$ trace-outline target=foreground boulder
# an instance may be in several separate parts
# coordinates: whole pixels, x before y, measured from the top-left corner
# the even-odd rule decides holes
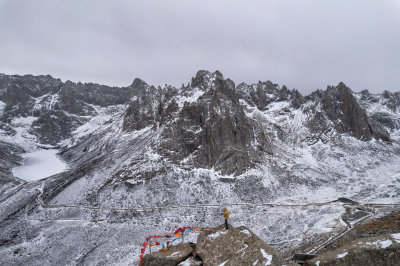
[[[305,265],[365,265],[365,266],[372,265],[399,265],[400,259],[400,233],[394,234],[387,234],[376,237],[371,237],[354,240],[334,250],[327,251],[315,258],[309,261],[307,261]]]
[[[188,258],[184,261],[178,264],[178,266],[200,266],[204,264],[202,262],[201,259],[197,258],[191,256],[191,257]]]
[[[147,254],[143,257],[142,264],[144,266],[157,266],[161,265],[166,266],[173,266],[177,265],[181,262],[185,261],[188,257],[192,255],[194,245],[188,243],[185,243],[174,246],[172,246],[166,251],[162,251],[162,250],[155,252],[151,254]]]
[[[222,225],[200,234],[197,240],[196,248],[196,252],[203,261],[203,265],[223,265],[227,266],[232,265],[282,265],[282,260],[279,254],[264,242],[249,229],[243,226],[234,228],[230,225],[229,230],[225,230],[223,225]]]

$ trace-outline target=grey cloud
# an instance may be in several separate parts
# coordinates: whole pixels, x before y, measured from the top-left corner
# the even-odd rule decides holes
[[[0,71],[9,74],[49,74],[64,79],[124,86],[130,84],[136,76],[154,85],[187,83],[198,69],[218,70],[235,81],[251,83],[261,80],[269,80],[298,89],[304,93],[343,81],[355,90],[368,89],[372,91],[399,90],[400,54],[400,5],[398,1],[347,0],[313,1],[271,1],[209,0],[199,1],[179,0],[115,1],[56,1],[0,0]]]

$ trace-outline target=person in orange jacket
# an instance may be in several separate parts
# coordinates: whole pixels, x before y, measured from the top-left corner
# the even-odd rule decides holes
[[[229,215],[230,213],[226,207],[224,209],[224,213],[223,213],[225,220],[225,227],[227,231],[228,228],[228,223]]]

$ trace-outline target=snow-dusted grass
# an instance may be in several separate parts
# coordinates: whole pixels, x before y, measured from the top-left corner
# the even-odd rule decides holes
[[[19,178],[29,182],[42,179],[49,176],[59,173],[65,170],[67,166],[57,155],[58,150],[39,150],[34,152],[25,154],[23,156],[23,165],[15,168],[12,170],[14,175]]]

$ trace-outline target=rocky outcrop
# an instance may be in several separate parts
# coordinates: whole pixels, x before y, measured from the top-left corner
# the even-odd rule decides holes
[[[185,102],[177,115],[177,119],[166,125],[161,135],[162,142],[158,147],[158,153],[168,158],[177,164],[183,164],[203,168],[213,168],[223,174],[239,174],[256,165],[262,155],[271,152],[270,146],[262,127],[247,117],[236,93],[234,83],[228,79],[224,79],[220,72],[211,73],[206,71],[198,71],[196,77],[192,79],[190,100]],[[169,104],[169,108],[173,111],[178,110]]]
[[[294,108],[299,108],[303,104],[304,100],[303,96],[296,90],[290,90],[284,85],[280,88],[278,84],[274,84],[274,83],[270,81],[262,82],[260,81],[256,84],[250,85],[243,83],[239,84],[236,89],[236,92],[239,98],[244,100],[248,105],[257,107],[257,108],[262,111],[268,108],[268,106],[270,103],[282,101],[289,101]]]
[[[364,90],[357,94],[361,106],[367,111],[369,116],[378,124],[382,127],[386,129],[390,132],[400,129],[400,119],[397,114],[400,110],[400,92],[391,92],[385,91],[380,94],[371,94],[368,90]],[[384,108],[369,108],[369,107],[378,104]]]
[[[146,127],[154,124],[156,116],[157,106],[160,102],[156,100],[159,96],[160,92],[154,87],[148,85],[145,81],[136,78],[130,87],[135,94],[131,97],[131,101],[125,112],[123,123],[123,131],[133,131],[142,129]]]
[[[400,233],[388,234],[375,237],[365,238],[354,240],[339,248],[325,252],[311,260],[307,261],[305,265],[321,265],[319,266],[328,265],[398,265],[400,258]]]
[[[196,246],[196,251],[198,255],[202,260],[205,265],[224,265],[228,266],[233,265],[282,265],[282,260],[279,254],[257,236],[249,229],[243,226],[235,228],[231,226],[228,230],[224,230],[224,224],[211,230],[201,233],[198,238]]]
[[[4,194],[10,186],[17,185],[23,182],[13,177],[11,169],[21,164],[22,163],[22,159],[20,155],[25,151],[23,149],[15,145],[1,141],[0,142],[0,195],[4,195]]]
[[[114,105],[129,103],[135,92],[133,87],[113,87],[91,83],[75,83],[67,80],[62,86],[59,93],[60,101],[58,104],[58,108],[66,111],[72,114],[81,115],[90,115],[95,113],[95,110],[89,105],[95,105],[103,107]]]
[[[146,254],[143,258],[142,263],[143,266],[157,266],[161,265],[166,266],[175,266],[184,261],[188,259],[192,254],[194,245],[188,243],[185,243],[173,246],[172,246],[166,251],[161,250],[150,254]]]
[[[282,265],[282,260],[281,256],[264,242],[249,229],[247,227],[241,226],[236,228],[230,225],[228,230],[225,230],[225,225],[221,225],[208,231],[203,232],[199,234],[196,244],[190,244],[186,243],[172,246],[166,251],[160,251],[145,255],[143,258],[142,265],[194,265],[224,265],[228,266],[233,265]]]
[[[321,100],[322,108],[325,112],[327,116],[333,123],[337,132],[340,133],[347,133],[358,139],[367,141],[373,139],[371,138],[380,139],[386,141],[390,141],[389,133],[385,129],[374,123],[360,106],[349,88],[344,83],[340,83],[335,87],[329,86],[328,89],[321,94]]]
[[[60,111],[47,111],[39,116],[39,118],[33,122],[31,128],[31,132],[36,135],[40,143],[54,145],[65,139],[70,137],[72,131],[82,124],[80,120],[75,117],[68,115],[64,112]]]

